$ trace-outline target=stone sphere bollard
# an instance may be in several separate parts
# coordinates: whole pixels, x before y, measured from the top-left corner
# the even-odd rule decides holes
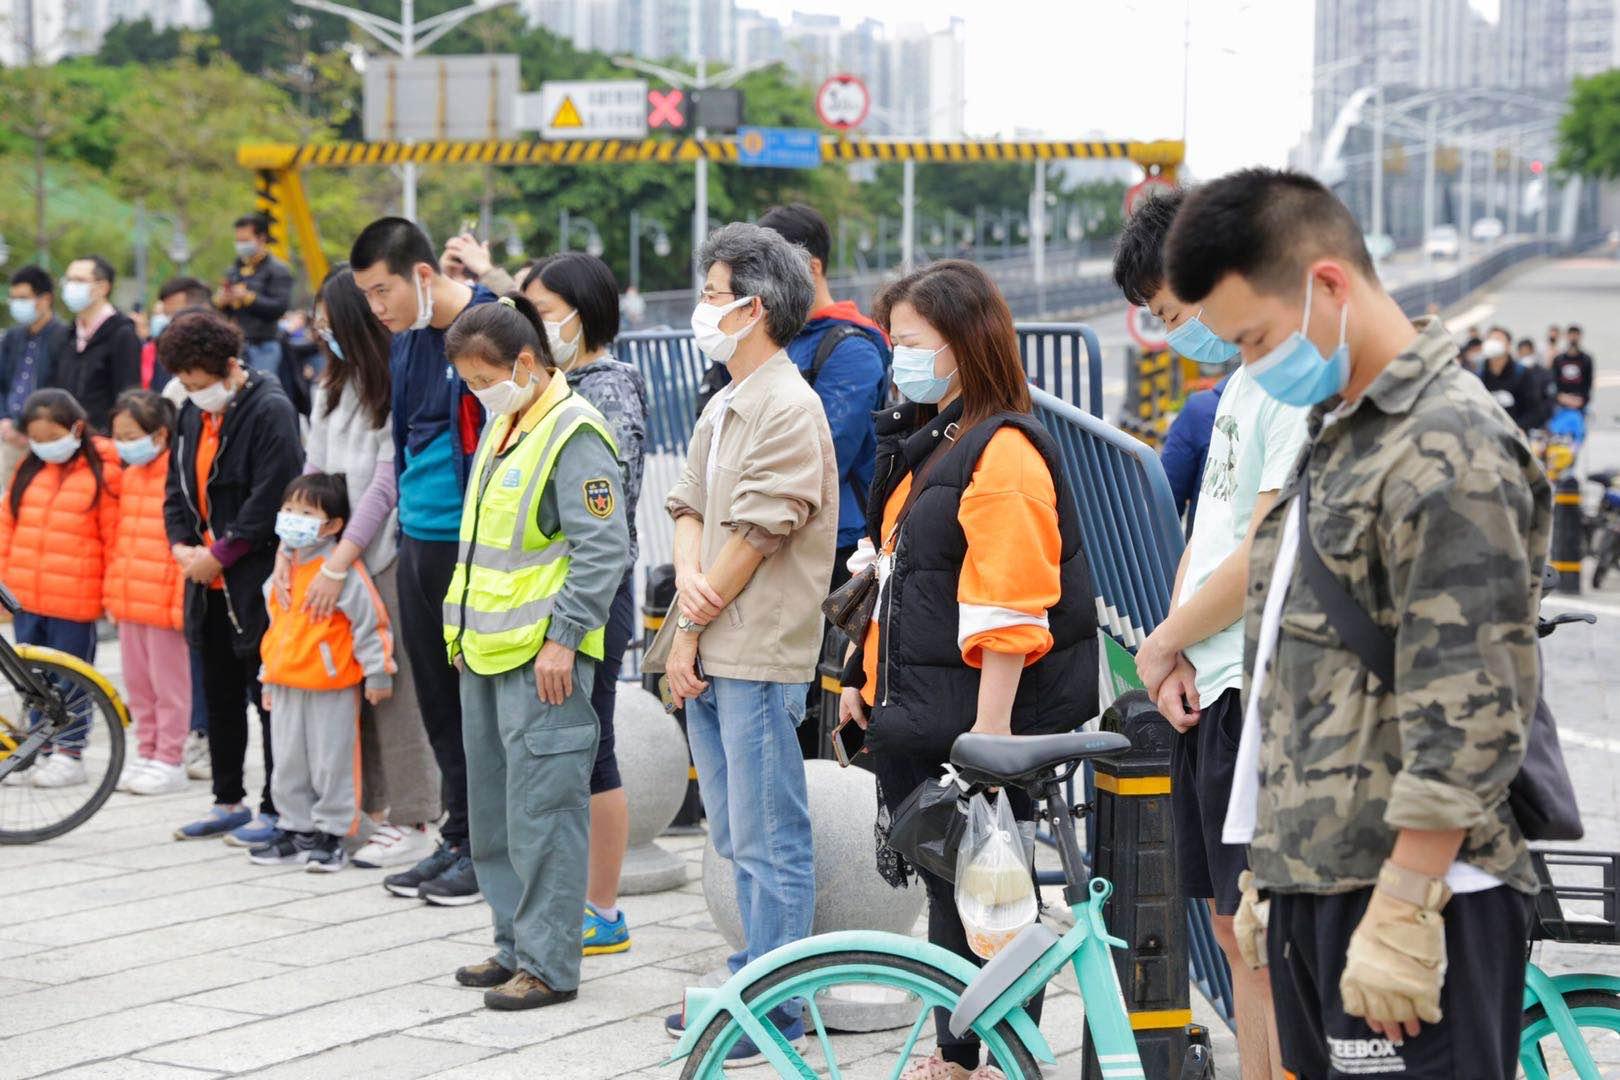
[[[629,817],[629,845],[622,870],[620,894],[638,895],[678,888],[687,881],[686,861],[660,847],[654,839],[671,825],[685,798],[688,773],[688,758],[685,738],[674,718],[665,713],[656,698],[638,687],[626,684],[619,687],[615,716],[615,752],[627,800]]]
[[[927,899],[921,883],[914,880],[908,888],[895,890],[876,872],[875,853],[876,781],[864,768],[842,768],[832,761],[814,760],[805,763],[814,852],[816,898],[811,934],[860,929],[911,935]],[[844,1031],[877,1031],[908,1025],[916,1018],[915,1000],[908,994],[872,984],[837,988],[818,997],[817,1006],[829,1027]],[[742,949],[744,942],[732,863],[719,855],[711,841],[704,846],[702,877],[705,899],[717,929],[733,949]]]

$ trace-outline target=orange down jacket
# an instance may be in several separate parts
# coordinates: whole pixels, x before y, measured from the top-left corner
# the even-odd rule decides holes
[[[104,598],[106,608],[112,619],[177,630],[183,629],[184,575],[172,555],[165,528],[164,506],[170,454],[167,449],[146,465],[123,468],[116,529],[107,557]]]
[[[25,610],[40,615],[82,622],[96,621],[103,613],[103,584],[106,562],[117,523],[121,467],[111,440],[98,436],[93,439],[101,460],[104,485],[98,497],[94,477],[82,454],[63,465],[45,464],[23,492],[17,515],[12,514],[10,491],[0,501],[0,575]]]

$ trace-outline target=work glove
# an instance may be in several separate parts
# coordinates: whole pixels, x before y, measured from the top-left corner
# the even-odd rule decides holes
[[[1438,1023],[1442,1018],[1440,995],[1448,962],[1441,910],[1452,894],[1442,881],[1385,862],[1359,925],[1351,937],[1339,985],[1345,1013],[1383,1024],[1421,1022]]]
[[[1268,964],[1267,941],[1270,901],[1261,899],[1251,870],[1245,869],[1240,875],[1239,886],[1242,891],[1240,903],[1234,917],[1233,928],[1240,954],[1246,963],[1253,969],[1260,969]]]

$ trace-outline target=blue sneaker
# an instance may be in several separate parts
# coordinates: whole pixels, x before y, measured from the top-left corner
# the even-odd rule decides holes
[[[631,943],[627,923],[621,909],[615,920],[609,921],[588,901],[584,913],[582,928],[583,956],[621,953],[630,949]]]
[[[723,1063],[723,1069],[742,1068],[764,1064],[766,1059],[762,1051],[746,1036],[742,1036],[727,1054]],[[794,1010],[795,1015],[791,1022],[784,1024],[782,1009],[774,1010],[770,1018],[784,1038],[795,1051],[802,1051],[808,1044],[802,1010]]]
[[[174,836],[176,840],[193,840],[217,838],[245,825],[252,820],[252,813],[244,807],[233,809],[227,806],[215,805],[204,818],[184,825],[175,831]]]
[[[277,826],[277,815],[260,813],[257,817],[253,818],[227,833],[224,838],[225,844],[249,849],[272,842],[281,831]]]

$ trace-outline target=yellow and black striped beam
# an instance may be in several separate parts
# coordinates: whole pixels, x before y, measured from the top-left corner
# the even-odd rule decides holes
[[[239,164],[252,169],[289,170],[312,168],[390,165],[405,163],[430,164],[548,165],[666,163],[692,163],[703,157],[715,162],[738,162],[738,140],[729,137],[708,139],[574,140],[497,140],[454,142],[344,142],[305,145],[277,144],[243,144],[238,151]],[[827,164],[866,161],[907,161],[957,163],[1079,159],[1130,160],[1141,166],[1172,170],[1183,160],[1184,144],[1178,140],[1147,142],[1113,140],[1071,141],[1031,140],[995,141],[923,141],[841,138],[829,136],[822,139],[822,158]]]

